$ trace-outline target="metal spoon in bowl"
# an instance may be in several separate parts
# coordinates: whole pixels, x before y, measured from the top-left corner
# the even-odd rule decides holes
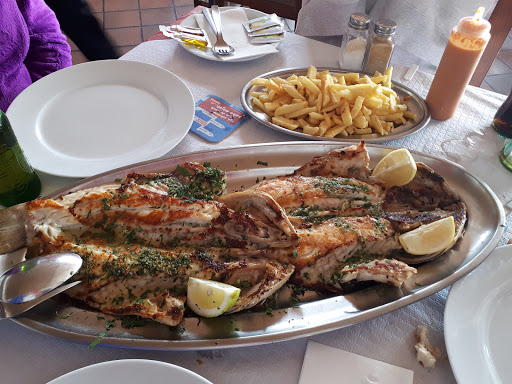
[[[72,253],[60,253],[46,256],[42,256],[27,260],[16,265],[0,276],[0,319],[12,317],[22,313],[40,303],[80,283],[80,280],[61,286],[65,282],[78,271],[83,261],[79,255]]]

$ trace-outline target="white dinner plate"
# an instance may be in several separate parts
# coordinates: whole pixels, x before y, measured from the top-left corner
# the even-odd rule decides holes
[[[71,177],[86,177],[138,162],[158,158],[174,148],[188,132],[194,116],[194,100],[188,88],[177,76],[162,68],[144,63],[121,60],[105,60],[79,64],[53,73],[37,81],[22,92],[13,102],[6,112],[22,148],[34,168],[52,175]]]
[[[445,312],[445,339],[450,362],[458,384],[506,383],[512,383],[512,366],[510,362],[510,347],[512,343],[512,334],[510,330],[510,320],[512,316],[512,244],[495,249],[481,265],[471,273],[453,285],[448,296]]]
[[[46,384],[114,384],[118,383],[127,384],[139,384],[147,382],[157,383],[180,384],[212,384],[211,382],[193,372],[178,366],[158,361],[137,359],[128,359],[124,360],[118,360],[101,363],[82,368],[64,375],[51,381]]]
[[[197,56],[210,60],[224,62],[220,59],[209,49],[206,51],[195,47],[189,44],[181,44],[185,49],[191,53]],[[245,12],[248,19],[249,20],[267,15],[260,11],[244,7],[243,9]],[[195,14],[193,14],[183,20],[180,25],[188,27],[199,27],[196,21]],[[260,54],[243,58],[231,60],[228,62],[240,62],[253,60],[267,55],[271,53],[267,53],[265,54]],[[221,13],[227,10],[232,9],[237,7],[218,7]],[[279,43],[271,43],[276,48],[278,47]]]

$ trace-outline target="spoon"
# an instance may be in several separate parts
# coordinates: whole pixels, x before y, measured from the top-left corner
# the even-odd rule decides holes
[[[81,282],[77,281],[61,286],[65,282],[78,271],[82,263],[82,259],[79,255],[71,253],[60,253],[35,258],[27,260],[16,265],[0,276],[0,318],[6,318],[15,316],[29,309],[47,299]]]

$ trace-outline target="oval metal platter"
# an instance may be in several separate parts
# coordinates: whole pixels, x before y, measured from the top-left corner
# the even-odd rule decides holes
[[[373,318],[405,306],[433,294],[450,285],[478,266],[497,245],[504,232],[505,214],[502,206],[488,186],[458,165],[444,160],[413,152],[414,160],[426,163],[442,176],[458,192],[468,208],[468,223],[464,237],[456,246],[437,260],[418,266],[418,274],[409,280],[400,288],[380,285],[343,295],[324,298],[303,296],[303,302],[274,309],[271,314],[263,310],[210,318],[186,317],[180,326],[171,327],[151,322],[141,327],[126,328],[119,318],[103,314],[60,295],[45,302],[13,320],[29,328],[46,334],[81,342],[93,342],[105,329],[105,321],[115,320],[116,324],[101,341],[102,345],[165,350],[206,349],[246,346],[280,341],[307,336],[348,326]],[[55,193],[54,196],[111,182],[131,172],[167,172],[175,169],[176,165],[188,161],[207,162],[226,171],[228,179],[228,190],[236,190],[254,184],[256,180],[287,174],[314,157],[344,146],[339,143],[299,142],[289,142],[243,146],[150,161],[122,168],[87,179]],[[390,151],[390,147],[368,145],[372,168],[386,154]]]
[[[255,86],[251,85],[252,79],[243,87],[241,95],[241,101],[242,105],[249,115],[258,121],[278,131],[304,139],[325,141],[356,142],[363,140],[368,143],[374,143],[390,141],[415,133],[426,126],[430,120],[430,112],[424,100],[419,95],[409,88],[392,81],[392,88],[402,100],[409,96],[408,109],[418,117],[413,121],[408,121],[408,123],[398,127],[388,135],[384,136],[377,133],[365,135],[351,135],[338,138],[329,138],[316,136],[296,131],[290,130],[272,123],[270,117],[263,112],[257,107],[252,104],[252,92],[257,91],[261,91],[262,86]],[[294,74],[298,75],[306,75],[309,68],[289,68],[266,73],[259,76],[256,78],[270,78],[277,77],[286,78]],[[331,68],[316,68],[319,72],[328,70],[331,74],[349,73],[341,69]]]

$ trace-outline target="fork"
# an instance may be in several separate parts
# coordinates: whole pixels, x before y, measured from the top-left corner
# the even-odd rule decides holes
[[[212,13],[214,31],[216,35],[216,42],[213,48],[213,52],[218,55],[229,55],[234,52],[234,48],[225,42],[223,37],[221,23],[220,13],[217,5],[214,5],[211,7]]]

